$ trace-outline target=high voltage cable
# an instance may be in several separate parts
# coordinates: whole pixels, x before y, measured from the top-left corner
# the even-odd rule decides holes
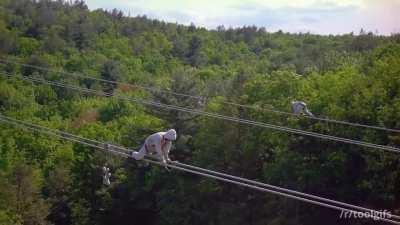
[[[109,83],[129,86],[146,90],[156,92],[166,93],[174,95],[179,96],[201,100],[207,99],[205,96],[198,96],[181,93],[145,86],[134,84],[125,83],[116,81],[112,81],[108,80],[85,75],[80,73],[74,73],[51,69],[39,66],[32,65],[28,64],[0,58],[0,63],[11,63],[19,65],[26,67],[34,68],[39,70],[69,75],[81,78],[88,79]],[[304,115],[299,115],[294,113],[261,107],[236,103],[227,101],[221,101],[222,103],[234,106],[261,111],[271,112],[279,114],[291,116],[296,117],[302,117],[313,120],[317,120],[327,122],[334,123],[351,126],[367,128],[386,131],[391,132],[400,133],[400,130],[396,129],[364,124],[349,122],[326,118]]]
[[[174,164],[179,166],[197,170],[204,172],[233,179],[235,179],[239,181],[246,182],[251,184],[260,186],[273,189],[284,192],[292,194],[301,196],[307,198],[323,201],[339,205],[343,207],[347,207],[351,208],[355,210],[365,211],[369,211],[370,209],[345,203],[321,197],[314,195],[304,193],[272,185],[256,181],[231,175],[210,170],[199,167],[186,164],[178,162],[171,162]],[[394,215],[393,218],[400,219],[400,216],[398,216]]]
[[[195,114],[211,117],[244,124],[257,126],[281,131],[291,133],[319,138],[334,141],[351,144],[372,148],[393,152],[400,153],[400,148],[389,146],[382,145],[361,141],[344,138],[328,135],[312,132],[281,126],[271,124],[232,117],[200,110],[191,109],[178,106],[165,104],[152,101],[146,100],[130,97],[118,96],[114,94],[87,88],[83,88],[78,86],[72,85],[67,84],[63,82],[58,82],[50,81],[42,79],[25,77],[16,77],[21,79],[50,85],[74,90],[82,92],[87,93],[108,97],[113,97],[121,100],[125,100],[147,105],[155,106],[161,108],[170,109]],[[13,77],[11,74],[1,73],[9,77]]]
[[[0,63],[12,63],[26,67],[32,68],[44,71],[62,74],[66,75],[70,75],[76,77],[85,79],[89,79],[108,83],[121,85],[125,85],[137,88],[155,92],[159,92],[172,94],[177,96],[181,96],[200,100],[204,98],[205,97],[199,96],[195,96],[187,94],[172,92],[174,91],[162,90],[156,88],[150,87],[134,84],[125,83],[121,82],[108,80],[91,76],[89,76],[79,73],[65,72],[67,71],[57,70],[51,69],[39,66],[32,65],[3,59],[0,58]]]
[[[211,174],[225,177],[238,180],[256,185],[262,186],[293,194],[298,195],[331,203],[338,204],[342,206],[349,207],[358,210],[365,211],[369,211],[370,209],[365,208],[352,205],[313,195],[307,194],[301,192],[295,191],[288,189],[251,180],[235,176],[206,169],[190,165],[177,162],[171,162],[178,166],[193,169]],[[0,119],[6,119],[10,121],[15,125],[22,125],[28,129],[37,128],[41,129],[41,132],[69,140],[73,141],[78,140],[85,141],[85,145],[86,144],[92,147],[96,147],[103,144],[102,142],[95,140],[86,138],[69,133],[58,130],[53,129],[19,120],[9,117],[4,116],[0,114]],[[126,152],[130,152],[131,150],[117,146],[111,145],[115,148]],[[114,152],[119,152],[112,149],[113,148],[108,148],[109,151]],[[394,216],[394,218],[400,219],[400,217]]]
[[[174,165],[168,164],[168,167],[198,175],[207,177],[226,182],[246,187],[253,189],[278,195],[312,204],[321,206],[342,211],[371,213],[371,215],[383,215],[380,211],[370,209],[329,199],[324,198],[308,194],[263,183],[214,171],[181,163],[174,163]],[[113,148],[125,151],[126,152],[131,152],[131,150],[123,147],[112,145],[112,148],[106,146],[109,144],[103,142],[82,137],[65,132],[45,127],[9,117],[0,114],[0,121],[17,126],[42,133],[89,146],[94,148],[113,153],[126,158],[132,158],[130,154],[115,150]],[[377,218],[381,221],[397,224],[400,224],[400,222],[395,220],[391,220],[391,218],[399,219],[400,219],[400,216],[393,215],[389,218],[375,217],[370,217],[372,220]],[[145,161],[162,166],[164,166],[163,163],[149,159],[142,159]],[[336,204],[337,205],[328,204],[330,203]]]

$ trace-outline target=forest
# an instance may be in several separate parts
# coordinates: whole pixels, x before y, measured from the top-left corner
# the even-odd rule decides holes
[[[319,35],[308,33],[271,32],[267,28],[251,26],[232,28],[222,26],[212,29],[164,22],[141,15],[130,17],[119,10],[89,10],[84,1],[44,0],[0,0],[0,114],[47,127],[137,150],[149,134],[174,128],[179,135],[170,154],[173,160],[357,205],[400,214],[400,155],[396,153],[290,133],[107,97],[81,93],[70,89],[34,82],[27,82],[23,77],[62,82],[118,95],[131,97],[313,132],[389,146],[400,147],[400,133],[345,125],[274,113],[269,110],[291,111],[291,100],[305,101],[311,112],[318,117],[400,130],[400,34],[384,36],[365,31],[340,35]],[[373,220],[342,220],[336,211],[206,178],[104,153],[93,148],[13,126],[0,121],[0,225],[147,225],[239,225],[384,224]],[[101,168],[106,164],[112,169],[111,186],[103,185]],[[201,100],[174,93],[202,96]],[[98,80],[87,79],[73,74],[83,74]],[[110,84],[101,80],[115,81]]]

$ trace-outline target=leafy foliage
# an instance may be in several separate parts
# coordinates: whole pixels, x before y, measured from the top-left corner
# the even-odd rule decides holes
[[[302,118],[282,116],[259,108],[289,111],[291,100],[302,100],[307,102],[313,113],[325,117],[365,124],[371,124],[400,129],[400,43],[398,34],[387,37],[361,31],[359,35],[352,34],[323,36],[306,33],[290,34],[281,32],[271,33],[265,29],[252,26],[233,29],[221,26],[216,30],[207,30],[194,25],[186,26],[149,19],[145,16],[127,17],[120,11],[89,10],[83,1],[17,0],[2,0],[0,4],[0,57],[37,66],[29,67],[11,63],[0,63],[0,72],[59,81],[107,92],[111,94],[143,99],[280,125],[386,145],[400,146],[399,134],[312,121]],[[173,127],[178,130],[178,139],[172,152],[172,158],[192,164],[368,207],[391,210],[393,214],[400,211],[400,163],[396,155],[348,145],[278,132],[190,114],[80,93],[62,88],[22,81],[14,76],[6,80],[2,73],[0,77],[0,113],[6,115],[99,140],[138,149],[148,134]],[[81,225],[96,224],[258,224],[340,224],[337,212],[316,208],[297,202],[174,171],[169,173],[160,168],[120,159],[87,147],[20,129],[0,123],[0,225],[69,224]],[[102,186],[101,167],[105,164],[112,168],[112,186]],[[76,77],[70,73],[85,73],[99,79],[93,80]],[[202,99],[175,95],[170,92],[180,92],[192,95],[203,95]],[[247,108],[225,103],[228,101],[254,106]],[[129,86],[116,82],[129,82],[137,85]],[[37,67],[52,68],[56,71],[42,70]],[[100,79],[115,81],[112,85]],[[147,85],[151,90],[140,88]],[[364,224],[364,220],[353,223]]]

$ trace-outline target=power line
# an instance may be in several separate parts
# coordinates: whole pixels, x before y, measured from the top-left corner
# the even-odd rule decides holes
[[[109,151],[116,154],[123,155],[124,155],[122,152],[110,149],[105,147],[105,146],[109,145],[108,143],[104,143],[99,141],[79,136],[69,133],[54,129],[49,128],[35,124],[9,117],[0,114],[0,121],[14,125],[18,127],[25,128],[29,130],[45,134],[70,141],[75,142],[82,144],[99,149]]]
[[[382,145],[361,141],[345,138],[328,135],[312,132],[281,126],[271,124],[232,117],[200,110],[191,109],[183,107],[172,105],[160,103],[152,101],[129,97],[118,96],[114,94],[87,88],[83,88],[78,86],[70,85],[63,82],[58,82],[50,81],[42,79],[25,77],[17,77],[24,80],[37,82],[50,85],[74,90],[82,92],[87,93],[108,97],[113,97],[121,100],[125,100],[135,102],[140,104],[149,105],[157,107],[185,112],[200,115],[207,116],[213,118],[221,119],[233,122],[262,127],[290,133],[314,137],[328,140],[351,144],[365,147],[378,149],[393,152],[400,153],[400,148],[395,147],[391,146]],[[12,78],[12,75],[0,72],[0,73]]]
[[[340,202],[333,200],[292,190],[275,186],[252,180],[214,171],[182,163],[178,162],[172,162],[173,164],[178,166],[196,170],[214,175],[225,177],[245,182],[252,184],[285,192],[292,194],[298,195],[304,197],[324,201],[331,203],[340,205],[345,207],[349,207],[356,210],[365,211],[369,211],[370,209]],[[41,129],[41,132],[55,136],[72,141],[79,141],[81,144],[83,140],[85,144],[94,147],[105,145],[101,142],[96,140],[86,138],[69,133],[58,130],[52,129],[42,126],[36,124],[32,124],[21,120],[14,119],[10,117],[5,117],[0,114],[0,120],[5,118],[15,125],[22,125],[28,129],[37,128]],[[114,149],[122,150],[126,152],[130,152],[131,150],[124,148],[118,146],[112,145],[113,148],[108,148],[105,150],[120,154],[120,151],[115,151]],[[393,218],[400,219],[400,217],[393,215]]]
[[[200,167],[190,165],[178,162],[172,162],[172,163],[181,167],[186,167],[186,168],[198,170],[204,172],[215,175],[229,178],[259,186],[269,188],[288,193],[301,196],[307,198],[323,201],[330,203],[339,205],[344,207],[348,207],[353,209],[356,210],[365,211],[369,211],[369,209],[362,207],[349,204],[325,198],[314,195],[304,193],[297,191],[292,190],[264,183],[235,176],[202,168]],[[400,216],[393,216],[393,218],[400,219]]]
[[[15,61],[0,58],[0,63],[11,63],[44,71],[52,72],[66,75],[70,75],[75,77],[94,80],[113,84],[129,86],[149,91],[156,92],[166,93],[174,95],[200,100],[206,99],[206,96],[198,96],[181,93],[166,90],[162,90],[157,88],[121,82],[108,80],[85,75],[81,73],[74,73],[51,69],[39,66],[32,65]],[[227,101],[221,101],[222,103],[243,108],[251,109],[260,111],[271,112],[284,115],[295,117],[303,117],[308,119],[321,121],[326,122],[358,127],[380,130],[390,132],[400,133],[400,130],[396,129],[383,127],[379,126],[369,125],[332,119],[312,116],[304,115],[300,115],[293,113],[269,108],[243,104]]]
[[[359,212],[370,213],[373,215],[382,215],[379,211],[328,199],[291,190],[255,181],[205,169],[181,163],[174,163],[174,165],[168,164],[168,167],[198,175],[238,185],[261,191],[270,193],[301,201],[316,205],[347,212]],[[78,136],[68,133],[48,128],[20,120],[5,116],[0,114],[0,121],[20,127],[35,131],[85,145],[98,149],[111,152],[125,158],[132,158],[131,155],[123,152],[114,150],[112,148],[104,147],[108,144],[106,143]],[[391,220],[391,218],[384,218],[379,217],[380,220],[396,224],[400,224],[400,221]],[[142,159],[145,161],[162,166],[164,166],[163,163],[149,159]],[[114,148],[128,152],[132,151],[123,147],[113,145]],[[400,219],[400,216],[395,215],[391,215],[392,218]],[[328,204],[332,203],[337,205]]]
[[[149,91],[167,93],[179,96],[191,98],[199,100],[203,99],[205,97],[200,96],[196,96],[165,90],[163,90],[151,87],[134,84],[126,83],[115,81],[108,80],[91,76],[88,76],[80,73],[76,73],[68,72],[61,70],[56,70],[43,67],[18,62],[9,60],[3,59],[0,58],[0,63],[11,63],[19,65],[44,71],[56,73],[73,76],[76,77],[85,79],[89,79],[102,82],[120,85],[124,85]]]

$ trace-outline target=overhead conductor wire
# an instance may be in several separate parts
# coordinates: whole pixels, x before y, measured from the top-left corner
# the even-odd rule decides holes
[[[148,100],[140,99],[131,97],[119,96],[114,94],[92,89],[79,87],[80,86],[70,85],[63,82],[48,81],[43,79],[17,76],[17,78],[25,80],[32,81],[59,87],[75,90],[80,92],[93,94],[101,96],[118,98],[117,99],[130,101],[146,105],[156,106],[156,107],[174,110],[211,117],[244,124],[262,127],[281,131],[291,133],[319,138],[334,141],[356,145],[365,147],[378,149],[398,153],[400,153],[400,148],[395,147],[391,146],[382,145],[361,141],[345,138],[328,135],[312,132],[297,129],[281,126],[271,124],[243,119],[238,118],[205,111],[187,108],[173,105],[165,104]],[[1,74],[6,75],[8,78],[13,77],[11,74],[5,73],[0,73]]]
[[[204,96],[198,96],[181,93],[176,92],[167,90],[162,90],[157,88],[140,85],[108,80],[85,75],[80,73],[76,73],[68,72],[60,70],[51,69],[39,66],[23,63],[11,60],[3,59],[0,58],[0,63],[10,63],[19,65],[44,71],[57,73],[76,77],[85,79],[89,79],[108,83],[120,85],[124,85],[145,90],[152,92],[158,92],[171,94],[177,96],[185,97],[195,99],[202,101],[207,98]],[[389,132],[400,133],[399,129],[388,128],[379,126],[369,125],[351,122],[332,119],[313,116],[303,115],[299,115],[294,113],[268,108],[242,104],[237,103],[228,101],[220,101],[223,103],[229,105],[250,109],[269,112],[296,117],[302,117],[313,120],[317,120],[326,122],[339,124],[357,127],[361,127]]]
[[[174,163],[172,164],[167,164],[168,167],[190,173],[230,183],[260,191],[266,192],[305,202],[316,205],[341,211],[356,213],[361,212],[370,213],[372,219],[396,224],[400,224],[400,222],[392,219],[393,218],[400,219],[400,216],[390,214],[391,218],[376,216],[383,214],[379,211],[370,209],[320,197],[271,185],[255,181],[226,174],[204,169],[202,168],[180,163]],[[82,137],[53,129],[48,128],[20,120],[5,116],[0,113],[0,121],[20,127],[45,134],[50,135],[63,139],[92,147],[99,150],[107,151],[125,158],[133,158],[128,152],[133,151],[123,147],[113,145],[113,148],[106,147],[107,143]],[[163,163],[147,158],[144,161],[162,166],[166,166]]]

